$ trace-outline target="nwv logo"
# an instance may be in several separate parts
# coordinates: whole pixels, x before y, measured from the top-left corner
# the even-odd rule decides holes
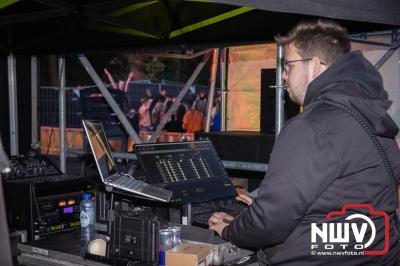
[[[371,205],[367,204],[348,204],[343,207],[341,211],[332,211],[325,217],[328,220],[335,216],[344,216],[346,222],[328,223],[322,223],[321,227],[314,223],[311,224],[311,250],[317,249],[330,250],[336,249],[345,250],[350,247],[350,239],[351,235],[357,244],[351,246],[351,248],[358,250],[364,250],[364,255],[383,255],[387,253],[389,249],[389,218],[388,214],[382,211],[375,211]],[[384,218],[385,226],[385,239],[384,248],[381,250],[367,250],[375,240],[376,236],[376,226],[371,218],[363,214],[358,214],[346,215],[347,209],[368,209],[370,216],[381,216]],[[357,222],[350,222],[355,219],[364,221],[356,223]],[[368,231],[369,238],[365,239]]]

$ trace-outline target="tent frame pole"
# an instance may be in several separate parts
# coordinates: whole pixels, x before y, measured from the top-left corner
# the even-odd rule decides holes
[[[38,126],[38,60],[37,56],[32,55],[34,56],[31,56],[31,147],[35,149],[39,147]]]
[[[211,65],[211,73],[210,88],[208,98],[207,106],[206,121],[206,125],[205,132],[210,132],[210,129],[212,117],[212,112],[214,97],[215,91],[216,77],[218,65],[219,49],[214,49],[212,62]]]
[[[59,126],[60,148],[59,154],[60,162],[60,169],[62,173],[66,173],[66,90],[65,69],[66,69],[65,65],[66,61],[64,56],[59,56],[58,61],[59,86]]]
[[[374,66],[378,71],[387,61],[400,47],[400,41],[395,47],[388,49],[384,55],[380,58]]]
[[[278,44],[277,47],[277,57],[276,78],[276,97],[275,118],[275,137],[277,137],[281,130],[283,126],[284,120],[284,97],[283,99],[284,91],[283,92],[284,85],[283,87],[284,82],[282,78],[283,67],[282,64],[284,56],[284,50],[282,45]]]
[[[17,91],[17,87],[16,64],[16,60],[14,54],[10,53],[8,56],[8,74],[9,96],[9,108],[10,130],[10,154],[13,156],[18,155],[19,150],[18,143],[18,112]]]
[[[221,96],[221,110],[220,108],[221,116],[221,131],[226,131],[226,113],[227,99],[226,78],[226,61],[227,49],[226,47],[220,50],[220,84],[222,93]]]

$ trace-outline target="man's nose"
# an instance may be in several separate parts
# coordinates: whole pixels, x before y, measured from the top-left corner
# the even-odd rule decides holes
[[[282,79],[286,82],[288,77],[286,71],[283,71],[282,74]]]

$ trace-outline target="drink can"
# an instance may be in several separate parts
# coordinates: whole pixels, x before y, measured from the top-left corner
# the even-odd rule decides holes
[[[173,234],[172,230],[168,229],[161,229],[163,230],[159,230],[159,265],[165,265],[165,257],[166,251],[167,251],[173,247]]]
[[[181,227],[175,226],[173,227],[168,227],[168,229],[170,229],[173,233],[172,237],[172,241],[173,245],[172,243],[173,248],[177,246],[181,243]]]

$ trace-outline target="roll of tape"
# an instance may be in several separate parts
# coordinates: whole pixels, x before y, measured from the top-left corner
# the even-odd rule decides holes
[[[88,245],[87,251],[91,254],[105,257],[106,255],[106,241],[103,239],[96,239],[91,241],[90,241]]]

